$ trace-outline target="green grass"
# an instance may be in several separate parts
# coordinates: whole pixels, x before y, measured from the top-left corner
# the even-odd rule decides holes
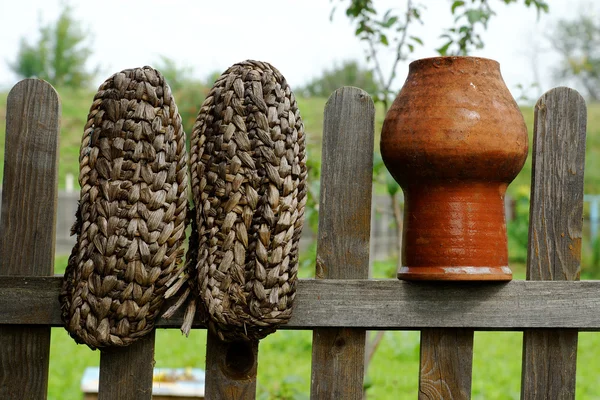
[[[261,341],[259,352],[258,394],[260,399],[281,399],[283,394],[292,394],[296,398],[306,398],[309,392],[310,382],[311,332],[281,330]],[[522,335],[518,332],[476,332],[474,349],[472,399],[519,399],[520,388]],[[383,399],[416,398],[418,384],[419,332],[387,332],[373,360],[367,381],[370,385],[368,392],[371,399]],[[79,385],[85,366],[99,366],[99,352],[90,350],[84,346],[77,346],[60,327],[52,330],[49,393],[49,400],[81,399]],[[204,330],[193,330],[189,338],[182,336],[179,331],[158,329],[155,358],[157,367],[191,367],[204,368],[205,358],[206,334]],[[597,377],[600,373],[600,363],[597,356],[597,350],[600,345],[600,335],[596,333],[580,333],[578,354],[577,399],[595,399],[600,397],[600,389],[597,384]]]

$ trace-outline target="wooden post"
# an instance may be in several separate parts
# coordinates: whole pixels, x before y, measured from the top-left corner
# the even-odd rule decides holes
[[[431,328],[422,330],[421,335],[420,362],[419,399],[470,399],[471,393],[473,347],[474,330],[470,329],[445,329]]]
[[[57,93],[48,83],[35,79],[26,79],[15,85],[8,95],[4,174],[0,228],[0,275],[51,276],[54,270],[54,260],[58,163],[58,142],[61,105]],[[50,337],[50,326],[0,325],[0,399],[45,399],[47,395]],[[58,297],[55,304],[58,308]]]
[[[111,348],[101,351],[100,366],[99,389],[98,400],[118,400],[125,399],[148,400],[152,399],[152,385],[153,381],[154,359],[155,329],[152,332],[127,347]]]
[[[256,393],[256,384],[258,349],[258,341],[225,343],[208,331],[207,342],[206,365],[206,376],[205,395],[206,399],[225,400],[254,400]]]
[[[316,277],[320,279],[355,279],[368,278],[374,131],[374,103],[367,93],[357,88],[345,87],[334,92],[329,99],[325,108],[323,141],[319,218],[316,269]],[[363,398],[365,330],[345,328],[322,328],[314,330],[312,357],[311,399],[341,399],[350,400]]]
[[[561,87],[549,91],[540,98],[535,108],[533,151],[533,171],[531,190],[529,238],[527,280],[579,280],[580,276],[585,152],[587,111],[585,101],[575,90]],[[525,330],[523,344],[522,399],[575,399],[576,362],[578,333],[576,329],[556,330]]]

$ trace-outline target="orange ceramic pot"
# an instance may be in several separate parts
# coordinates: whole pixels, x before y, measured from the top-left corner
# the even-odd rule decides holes
[[[409,74],[401,91],[386,115],[381,138],[381,153],[387,168],[403,189],[405,198],[402,265],[397,277],[408,280],[511,280],[513,275],[508,265],[508,257],[504,197],[507,186],[517,175],[526,160],[528,149],[527,131],[522,114],[503,81],[498,63],[492,60],[473,57],[440,57],[418,60],[410,64]]]

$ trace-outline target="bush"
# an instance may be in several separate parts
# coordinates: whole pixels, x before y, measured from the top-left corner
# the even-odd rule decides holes
[[[357,61],[345,61],[339,66],[335,66],[330,70],[326,70],[318,77],[311,80],[305,87],[301,88],[298,92],[304,96],[309,97],[318,97],[327,98],[337,89],[344,86],[352,86],[360,88],[369,93],[372,97],[376,98],[380,90],[372,71],[361,67]]]
[[[184,129],[188,136],[191,134],[193,126],[201,105],[205,99],[210,89],[210,88],[199,82],[189,82],[188,84],[178,89],[173,91],[173,95],[177,103],[179,112],[181,116]]]

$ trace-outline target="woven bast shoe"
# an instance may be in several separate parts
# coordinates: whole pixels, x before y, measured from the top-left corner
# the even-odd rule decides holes
[[[188,205],[187,182],[187,161],[185,138],[176,104],[162,75],[150,67],[124,70],[112,76],[101,85],[90,110],[81,145],[79,182],[81,187],[80,200],[73,232],[77,237],[65,274],[60,299],[63,319],[66,329],[77,342],[86,344],[93,349],[108,346],[126,346],[152,330],[169,286],[180,286],[183,278],[181,263]]]
[[[190,161],[193,196],[196,208],[197,238],[197,289],[200,300],[200,312],[211,330],[223,340],[259,340],[290,319],[295,295],[298,265],[298,249],[306,200],[306,176],[305,133],[295,98],[285,79],[277,69],[265,62],[245,61],[232,66],[217,80],[201,107],[192,133]]]

